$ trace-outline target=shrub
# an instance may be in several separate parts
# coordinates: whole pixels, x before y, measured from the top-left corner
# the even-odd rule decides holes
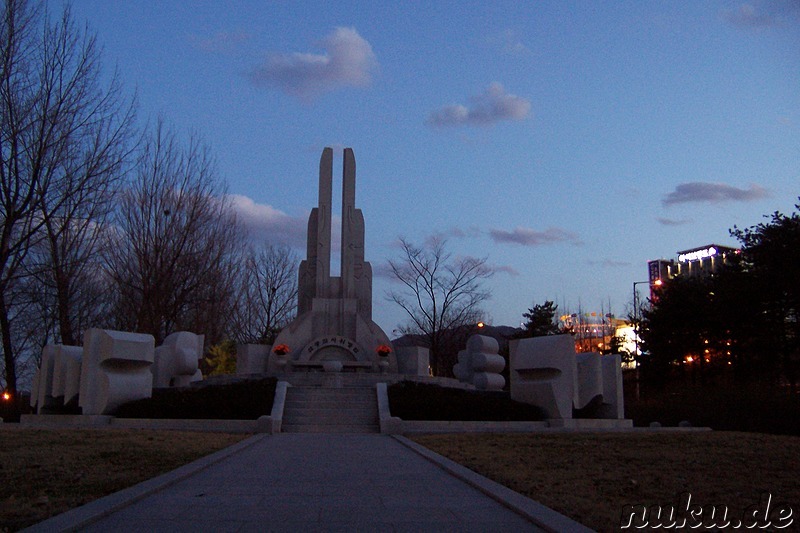
[[[117,408],[114,415],[121,418],[225,419],[254,419],[271,413],[277,380],[272,377],[258,380],[249,380],[226,384],[164,389],[154,389],[152,397],[127,403]]]
[[[389,403],[392,415],[407,420],[483,421],[542,421],[546,417],[540,408],[512,400],[508,392],[498,391],[476,391],[442,387],[435,385],[406,381],[388,386]]]
[[[639,399],[635,394],[635,383],[626,384],[625,395],[626,417],[632,419],[635,426],[646,426],[656,420],[665,426],[676,426],[681,420],[688,420],[695,426],[710,427],[717,430],[750,431],[777,434],[800,435],[800,396],[788,387],[755,380],[735,381],[725,376],[703,383],[693,383],[688,376],[682,380],[675,380],[662,390],[643,386]]]

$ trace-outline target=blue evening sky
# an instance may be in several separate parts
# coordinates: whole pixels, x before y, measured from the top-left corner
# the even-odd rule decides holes
[[[181,132],[195,131],[210,145],[242,219],[255,239],[289,243],[304,255],[306,218],[317,199],[317,167],[323,146],[353,147],[357,162],[357,202],[366,219],[366,255],[374,270],[374,319],[389,333],[405,318],[385,297],[393,282],[385,275],[385,260],[398,255],[398,236],[420,243],[434,235],[447,236],[453,255],[486,257],[497,272],[487,284],[493,295],[485,307],[492,324],[518,325],[528,307],[552,298],[562,311],[610,311],[622,316],[629,310],[633,282],[647,279],[647,260],[675,257],[677,251],[707,244],[736,245],[727,231],[734,226],[752,226],[773,211],[791,212],[800,194],[800,1],[465,2],[137,1],[75,0],[72,13],[98,34],[107,72],[116,67],[128,91],[137,93],[142,124],[161,115]],[[49,1],[52,11],[60,11],[62,0]],[[340,152],[333,173],[340,176]]]

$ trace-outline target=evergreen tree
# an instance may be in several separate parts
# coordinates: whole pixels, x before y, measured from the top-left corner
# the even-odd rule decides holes
[[[525,330],[522,336],[529,337],[552,335],[563,333],[556,319],[558,306],[552,301],[547,300],[543,305],[536,304],[533,308],[529,308],[527,313],[523,313],[523,317],[528,320],[524,325]]]

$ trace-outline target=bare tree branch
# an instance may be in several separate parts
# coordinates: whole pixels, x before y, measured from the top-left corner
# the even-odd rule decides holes
[[[133,185],[121,195],[120,207],[114,218],[117,232],[106,255],[106,270],[113,282],[117,295],[113,315],[116,327],[150,333],[160,342],[171,332],[181,329],[204,332],[211,344],[222,341],[232,308],[243,234],[222,191],[209,150],[194,137],[183,147],[160,120],[154,133],[144,144]]]
[[[96,227],[100,224],[116,182],[122,174],[133,115],[132,105],[123,99],[116,77],[108,84],[100,82],[100,55],[94,36],[87,29],[77,30],[67,7],[56,21],[51,21],[43,5],[22,0],[6,0],[3,4],[0,23],[0,323],[6,386],[13,391],[17,384],[16,368],[24,355],[37,352],[29,337],[30,323],[15,327],[14,320],[35,320],[44,340],[49,339],[54,327],[58,332],[55,339],[74,344],[81,328],[80,293],[92,268],[87,259],[96,253]],[[18,290],[28,291],[26,297],[36,297],[17,310],[22,300],[11,292]],[[31,291],[30,275],[40,289]]]
[[[257,250],[251,248],[247,253],[239,281],[239,289],[235,311],[232,318],[233,338],[242,343],[253,342],[271,343],[279,331],[295,317],[298,285],[297,278],[299,258],[288,246],[276,246],[268,245],[261,249]]]
[[[389,261],[390,270],[404,288],[387,293],[387,299],[397,304],[406,312],[410,321],[399,329],[407,334],[423,336],[430,350],[431,362],[435,375],[442,376],[452,375],[452,366],[455,361],[457,347],[451,345],[454,333],[462,327],[477,323],[482,314],[479,306],[489,298],[489,293],[482,289],[482,282],[492,276],[493,272],[486,264],[486,258],[453,258],[446,250],[446,240],[434,238],[425,249],[401,238],[402,257]]]

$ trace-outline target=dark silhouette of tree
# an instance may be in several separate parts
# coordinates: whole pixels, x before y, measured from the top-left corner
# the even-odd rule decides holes
[[[52,326],[61,341],[74,343],[81,327],[78,301],[85,254],[92,254],[94,227],[122,170],[132,117],[131,107],[122,97],[115,77],[107,86],[100,81],[99,51],[94,36],[74,26],[68,7],[56,21],[50,19],[43,5],[22,0],[7,0],[2,6],[0,26],[0,326],[6,387],[12,393],[16,391],[18,359],[27,351],[36,349],[14,336],[29,325],[12,325],[13,320],[28,320],[44,311],[45,322],[38,323],[40,330]],[[34,273],[47,285],[36,292],[27,293],[32,300],[11,293],[27,284],[21,279]],[[31,306],[39,306],[39,313],[31,313]]]
[[[763,350],[773,354],[778,360],[781,371],[792,386],[796,386],[800,372],[800,215],[796,212],[788,215],[775,211],[769,218],[769,222],[743,229],[735,228],[730,233],[741,241],[744,267],[752,277],[752,283],[758,298],[754,303],[758,306],[759,315],[763,322],[761,326],[760,344]],[[800,209],[800,203],[794,207]]]
[[[529,308],[527,313],[523,313],[523,317],[527,319],[523,326],[524,330],[520,337],[533,337],[551,335],[563,333],[557,321],[557,312],[558,306],[552,301],[547,300],[542,304],[535,304],[533,308]]]
[[[402,288],[388,293],[387,298],[400,306],[409,315],[410,321],[399,328],[404,334],[420,336],[430,350],[430,363],[435,376],[452,376],[452,367],[456,360],[458,348],[453,340],[466,328],[475,326],[483,314],[480,305],[489,298],[489,293],[482,288],[482,282],[492,276],[493,272],[486,264],[486,258],[454,257],[446,249],[446,239],[433,239],[424,247],[418,247],[404,239],[400,240],[402,257],[388,262],[392,272]]]
[[[771,215],[769,221],[746,229],[734,228],[730,233],[742,242],[741,254],[733,257],[725,267],[707,275],[681,276],[668,281],[658,290],[650,308],[643,311],[641,333],[645,354],[641,359],[645,375],[664,379],[670,371],[680,367],[696,369],[701,377],[716,365],[730,365],[737,376],[750,377],[767,374],[774,380],[782,378],[795,387],[800,373],[800,332],[798,328],[798,307],[800,303],[800,216],[796,213],[787,216],[777,212]]]
[[[648,308],[642,308],[642,320],[639,327],[643,355],[639,359],[644,377],[649,379],[658,381],[666,379],[673,365],[682,365],[687,360],[703,368],[705,351],[708,347],[711,306],[712,282],[711,276],[683,276],[671,280],[655,291],[657,296]]]
[[[238,282],[238,291],[234,313],[232,317],[232,335],[238,342],[245,343],[251,342],[272,343],[280,330],[294,318],[296,310],[298,285],[297,280],[299,260],[296,254],[287,246],[277,246],[269,245],[261,249],[249,249],[245,258]]]
[[[186,330],[205,333],[207,344],[212,345],[224,339],[234,303],[235,285],[242,248],[241,230],[225,197],[208,150],[194,136],[186,146],[179,143],[174,135],[160,121],[152,136],[145,141],[132,186],[122,193],[120,205],[114,219],[116,230],[106,256],[106,270],[113,284],[114,301],[112,316],[114,327],[154,335],[157,344],[173,331]]]

